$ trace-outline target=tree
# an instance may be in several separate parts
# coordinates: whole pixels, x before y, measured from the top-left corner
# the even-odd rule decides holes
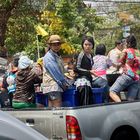
[[[44,11],[44,5],[46,8],[47,0],[35,0],[37,1],[31,0],[0,0],[1,3],[0,8],[0,47],[3,49],[5,45],[7,49],[9,54],[11,55],[17,52],[23,51],[27,49],[25,48],[32,48],[30,47],[36,48],[32,45],[35,45],[36,35],[35,29],[34,26],[38,23],[40,19],[40,15],[42,11],[43,9]],[[37,49],[32,52],[32,53],[36,54]]]
[[[92,7],[87,7],[82,0],[76,0],[78,1],[72,0],[62,0],[55,4],[56,10],[56,14],[63,22],[62,27],[63,25],[63,29],[61,32],[62,36],[67,39],[67,40],[73,47],[77,49],[81,49],[81,40],[84,34],[85,35],[89,32],[92,36],[92,34],[97,26],[97,25],[102,23],[103,19],[103,18],[97,16],[96,13],[95,9],[91,8]]]
[[[123,36],[123,32],[122,28],[125,26],[130,26],[131,30],[130,33],[134,33],[136,36],[138,41],[138,45],[140,43],[139,38],[140,38],[139,33],[140,26],[139,22],[140,16],[140,5],[139,5],[135,3],[115,3],[109,3],[107,7],[108,7],[107,9],[105,5],[104,7],[104,2],[103,2],[99,4],[101,5],[97,5],[97,9],[102,12],[98,14],[101,16],[103,16],[105,17],[104,24],[103,22],[102,26],[98,26],[95,31],[95,37],[99,43],[103,43],[107,46],[107,50],[109,50],[113,48],[116,40],[124,38]]]
[[[1,56],[6,57],[6,49],[4,45],[5,45],[5,40],[6,36],[5,36],[7,28],[7,24],[10,17],[12,13],[12,10],[19,4],[20,0],[1,0],[0,3],[0,48]]]
[[[128,19],[126,20],[121,20],[120,24],[123,26],[127,25],[130,26],[130,33],[132,33],[136,36],[137,40],[137,46],[140,50],[140,44],[139,46],[140,42],[140,36],[139,32],[140,28],[140,5],[138,4],[133,3],[129,4],[129,3],[127,4],[119,4],[118,6],[120,10],[121,11],[122,11],[126,14],[127,14]],[[124,8],[125,6],[125,10]]]

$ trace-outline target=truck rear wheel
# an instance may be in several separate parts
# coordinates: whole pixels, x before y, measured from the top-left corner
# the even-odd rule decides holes
[[[127,126],[122,126],[124,127],[117,128],[114,132],[111,138],[111,140],[139,140],[139,138],[138,134],[134,128]]]

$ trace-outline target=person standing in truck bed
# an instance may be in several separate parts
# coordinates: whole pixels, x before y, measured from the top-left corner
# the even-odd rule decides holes
[[[62,106],[62,97],[63,91],[67,90],[68,84],[64,75],[65,69],[64,71],[64,66],[61,58],[59,54],[59,52],[61,48],[62,40],[59,35],[51,35],[48,40],[48,42],[49,48],[47,52],[43,58],[43,66],[44,64],[43,73],[43,85],[42,83],[43,93],[48,97],[49,103],[49,107],[58,107]]]
[[[36,107],[35,100],[35,93],[34,84],[40,83],[41,81],[39,77],[32,71],[31,72],[31,67],[30,67],[32,63],[32,61],[26,56],[21,56],[19,60],[18,69],[19,69],[16,76],[16,92],[14,93],[12,105],[14,109],[15,108],[19,109],[21,108],[25,108],[30,107],[28,108],[35,107]]]
[[[123,66],[123,74],[117,78],[117,79],[110,89],[110,96],[113,101],[117,102],[121,102],[121,100],[119,96],[118,95],[121,91],[127,88],[128,89],[127,98],[130,101],[137,99],[137,96],[139,88],[139,80],[140,78],[138,73],[137,73],[140,68],[140,57],[139,50],[135,47],[137,46],[137,42],[135,36],[133,35],[131,35],[126,38],[127,47],[123,52],[122,56],[119,61],[120,61],[120,65],[118,65],[118,67]]]

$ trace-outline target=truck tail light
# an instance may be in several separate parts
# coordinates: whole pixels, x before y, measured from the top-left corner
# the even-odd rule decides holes
[[[66,118],[66,124],[67,138],[69,140],[82,140],[82,137],[79,125],[77,119],[75,117],[67,115]]]

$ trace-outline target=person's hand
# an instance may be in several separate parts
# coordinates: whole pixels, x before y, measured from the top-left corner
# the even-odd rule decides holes
[[[95,71],[96,70],[91,69],[93,70],[90,70],[91,75],[93,75],[97,77],[98,77],[98,76]]]
[[[70,71],[69,72],[70,76],[74,77],[75,75],[74,71],[72,70]]]
[[[69,70],[68,73],[63,74],[68,78],[72,80],[74,79],[75,75],[74,71],[73,70]]]
[[[68,85],[64,84],[63,85],[62,89],[63,87],[63,91],[66,91],[68,89]]]

